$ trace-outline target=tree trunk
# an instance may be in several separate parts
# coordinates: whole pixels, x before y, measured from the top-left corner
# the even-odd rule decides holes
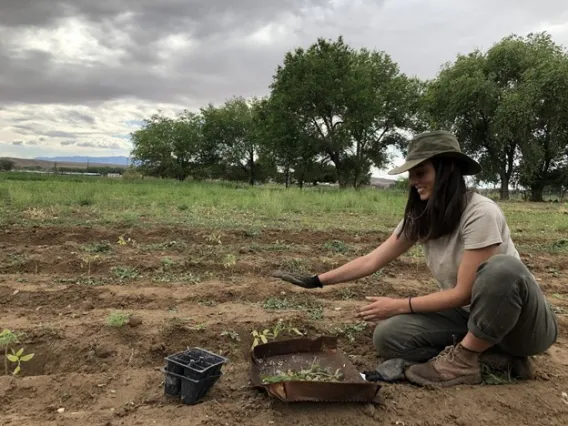
[[[530,190],[531,188],[531,192],[530,201],[537,202],[542,202],[544,201],[543,196],[544,185],[540,183],[536,183],[536,184],[531,185]]]
[[[510,196],[509,191],[509,177],[507,173],[505,172],[501,172],[503,173],[500,173],[501,184],[500,193],[500,200],[502,201],[509,200]]]
[[[302,167],[302,169],[299,178],[298,184],[300,189],[303,189],[305,176],[306,171],[306,167],[305,163]]]
[[[340,188],[346,188],[348,184],[347,179],[344,173],[343,163],[342,163],[338,161],[336,163],[334,160],[334,165],[335,163],[337,177]]]
[[[249,161],[250,165],[249,168],[250,172],[249,177],[249,184],[252,186],[254,186],[255,182],[255,168],[254,157],[254,153],[252,150],[249,154]]]
[[[285,171],[285,188],[289,188],[290,180],[290,167],[288,166],[286,166]]]
[[[359,188],[359,184],[360,168],[358,164],[355,167],[354,174],[353,185],[354,189],[358,189]]]

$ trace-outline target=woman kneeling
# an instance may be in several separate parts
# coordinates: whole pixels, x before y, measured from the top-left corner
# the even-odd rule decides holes
[[[531,378],[529,356],[545,352],[557,339],[557,320],[534,277],[522,262],[513,242],[504,214],[495,202],[479,194],[467,190],[464,176],[477,174],[482,170],[478,163],[461,152],[458,142],[452,134],[444,131],[435,131],[419,135],[411,141],[405,164],[388,172],[393,175],[409,171],[410,192],[403,218],[389,238],[373,251],[321,275],[302,277],[279,272],[274,275],[305,288],[315,288],[354,280],[373,274],[417,244],[421,245],[429,268],[442,290],[428,295],[404,299],[371,296],[372,303],[359,310],[358,317],[365,320],[383,320],[376,327],[373,338],[374,345],[387,366],[400,365],[409,381],[422,385],[450,386],[461,384],[477,384],[482,381],[480,361],[496,367],[507,368],[520,378]]]

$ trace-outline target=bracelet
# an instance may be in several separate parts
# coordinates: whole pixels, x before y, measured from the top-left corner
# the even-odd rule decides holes
[[[409,297],[408,300],[409,307],[410,311],[410,313],[414,313],[414,310],[413,310],[411,301],[412,297]]]

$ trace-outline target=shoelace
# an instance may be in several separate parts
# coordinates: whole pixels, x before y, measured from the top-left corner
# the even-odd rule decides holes
[[[445,362],[447,361],[452,362],[455,356],[455,347],[453,346],[448,346],[434,358],[434,362],[436,363],[441,362]]]

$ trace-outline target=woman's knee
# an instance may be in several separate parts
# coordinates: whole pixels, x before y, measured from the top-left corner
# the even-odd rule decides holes
[[[386,359],[399,357],[402,345],[401,322],[401,316],[395,316],[380,322],[375,328],[373,335],[373,343],[375,348],[380,356]]]
[[[530,276],[530,273],[521,260],[513,256],[504,254],[499,254],[493,256],[488,260],[479,266],[477,273],[476,280],[473,287],[473,292],[485,291],[488,289],[499,292],[502,292],[514,285],[518,284],[521,279]],[[497,283],[500,285],[495,285]]]

